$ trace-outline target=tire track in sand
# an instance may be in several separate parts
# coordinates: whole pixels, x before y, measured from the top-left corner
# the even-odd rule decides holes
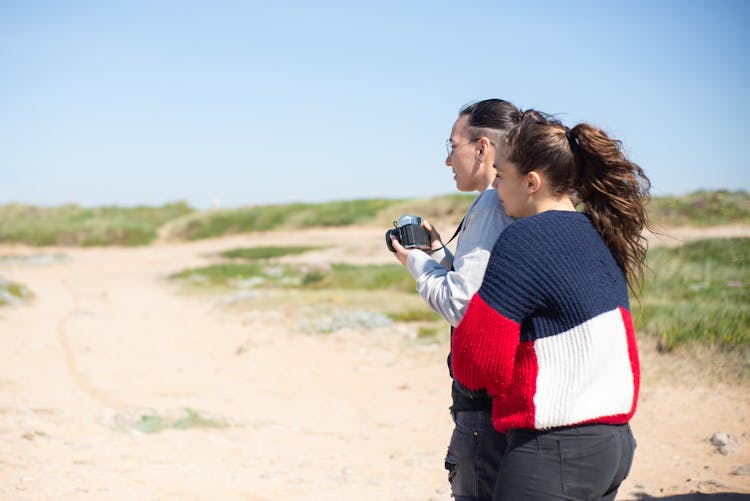
[[[63,287],[72,299],[72,306],[61,318],[57,323],[56,330],[58,339],[62,352],[67,371],[77,386],[89,397],[109,408],[120,411],[137,407],[94,385],[86,374],[80,368],[76,360],[76,355],[70,342],[69,329],[69,323],[76,315],[80,314],[80,297],[75,294],[67,278],[63,277],[61,281]]]

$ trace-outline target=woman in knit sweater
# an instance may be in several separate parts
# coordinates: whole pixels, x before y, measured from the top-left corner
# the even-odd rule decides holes
[[[485,389],[493,398],[493,426],[506,434],[508,443],[495,489],[495,500],[548,499],[613,500],[632,463],[635,444],[628,422],[635,411],[639,384],[639,362],[628,297],[628,286],[636,293],[641,283],[647,243],[640,232],[647,226],[646,206],[650,183],[640,167],[626,159],[618,142],[590,124],[580,124],[572,129],[540,113],[528,110],[506,136],[503,152],[495,161],[497,177],[493,184],[508,216],[519,218],[502,233],[493,249],[482,286],[472,299],[452,339],[452,369],[457,380],[472,390]]]

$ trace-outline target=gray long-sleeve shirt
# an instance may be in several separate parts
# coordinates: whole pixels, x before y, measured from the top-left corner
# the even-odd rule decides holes
[[[513,221],[504,211],[495,190],[490,187],[477,197],[468,210],[458,237],[458,242],[454,256],[446,249],[434,252],[431,256],[421,251],[410,252],[407,261],[408,268],[416,282],[416,289],[430,307],[440,314],[454,327],[459,324],[473,295],[481,285],[492,248],[502,230]],[[450,270],[453,265],[454,272]]]

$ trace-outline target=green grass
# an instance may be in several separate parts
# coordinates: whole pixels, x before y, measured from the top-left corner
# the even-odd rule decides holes
[[[357,289],[376,290],[386,289],[407,292],[415,292],[414,280],[404,269],[401,265],[394,264],[388,265],[363,265],[333,264],[329,270],[315,270],[307,273],[303,278],[303,286],[309,288]]]
[[[343,226],[372,221],[378,213],[399,201],[380,199],[331,202],[316,204],[307,204],[267,205],[234,209],[209,211],[184,218],[174,224],[170,231],[170,236],[177,239],[194,240],[246,232],[319,227]]]
[[[144,245],[154,241],[161,227],[167,237],[178,240],[194,240],[248,232],[366,224],[386,229],[390,228],[393,220],[405,213],[415,214],[430,220],[453,220],[457,224],[477,194],[453,194],[428,198],[403,200],[395,199],[373,199],[341,201],[322,203],[302,203],[254,206],[232,209],[201,211],[197,212],[182,202],[156,207],[143,206],[128,208],[110,206],[91,208],[69,205],[49,208],[15,204],[0,206],[0,242],[19,243],[41,246]],[[750,195],[744,191],[700,191],[677,197],[655,197],[648,208],[652,221],[658,226],[706,226],[728,224],[750,224]]]
[[[267,273],[261,264],[253,263],[223,263],[185,270],[174,274],[169,278],[185,281],[190,283],[210,285],[214,286],[219,285],[230,285],[237,282],[244,281],[255,278],[264,280],[268,277],[274,275],[274,273]],[[282,267],[282,274],[287,271]]]
[[[219,254],[223,257],[231,259],[258,260],[270,259],[290,255],[295,255],[319,249],[321,247],[307,246],[289,246],[285,247],[275,246],[261,247],[239,248],[226,251]]]
[[[33,297],[33,295],[27,287],[19,283],[5,279],[0,276],[0,306],[18,303]]]
[[[175,222],[170,229],[170,237],[175,239],[194,240],[255,231],[268,231],[282,229],[299,229],[317,227],[342,226],[357,224],[370,224],[380,226],[384,229],[390,228],[394,220],[404,213],[409,213],[419,215],[426,219],[453,218],[457,224],[477,194],[455,194],[429,198],[408,200],[388,199],[354,200],[312,204],[267,205],[234,209],[216,210],[192,214]]]
[[[183,271],[173,274],[170,278],[198,285],[224,286],[229,285],[299,287],[307,289],[345,289],[380,290],[385,289],[408,292],[414,292],[414,281],[401,265],[369,265],[359,266],[344,264],[334,264],[328,269],[317,269],[308,270],[305,266],[293,265],[246,263],[222,263]]]
[[[84,208],[77,205],[66,205],[53,208],[46,208],[15,204],[0,206],[0,242],[23,243],[36,246],[84,246],[107,245],[135,246],[148,244],[156,238],[158,230],[166,222],[192,212],[190,207],[180,202],[157,207],[140,206],[131,208],[111,207]]]
[[[653,198],[649,206],[650,216],[653,221],[661,225],[674,226],[683,226],[687,225],[700,226],[710,226],[750,222],[750,194],[744,191],[737,191],[733,192],[721,190],[719,191],[699,191],[678,197],[663,197]]]
[[[193,240],[245,232],[363,224],[379,225],[386,229],[391,227],[393,221],[405,213],[415,214],[430,220],[454,219],[457,224],[475,198],[474,194],[454,194],[427,198],[403,200],[389,199],[356,200],[315,204],[269,205],[203,212],[184,217],[171,228],[171,237],[179,239]],[[692,225],[705,226],[738,223],[750,223],[750,195],[743,191],[732,192],[721,191],[700,191],[677,197],[654,197],[649,206],[650,217],[657,225],[670,226]]]
[[[737,348],[750,349],[750,238],[734,239],[711,239],[696,241],[677,248],[655,248],[648,252],[648,264],[652,271],[647,274],[641,297],[642,308],[635,318],[638,332],[660,337],[668,350],[684,344],[699,342],[728,351]]]

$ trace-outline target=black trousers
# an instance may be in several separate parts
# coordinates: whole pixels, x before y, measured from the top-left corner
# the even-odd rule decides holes
[[[545,431],[523,430],[509,430],[506,434],[507,444],[493,496],[495,501],[544,500],[602,500],[613,501],[621,482],[627,477],[633,460],[636,444],[629,425],[611,425],[593,424]]]
[[[505,449],[505,436],[494,429],[491,418],[491,410],[469,410],[452,412],[455,425],[445,462],[445,466],[449,473],[452,495],[456,501],[491,501],[499,468]]]

